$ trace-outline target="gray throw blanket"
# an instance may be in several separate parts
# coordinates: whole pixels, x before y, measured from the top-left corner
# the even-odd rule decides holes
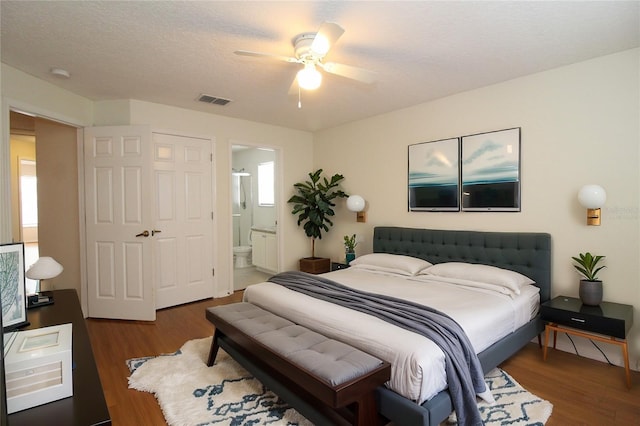
[[[377,317],[397,326],[427,337],[439,346],[445,355],[445,366],[449,390],[459,425],[483,425],[477,406],[476,395],[485,391],[486,386],[481,365],[465,333],[458,323],[447,315],[432,308],[388,296],[364,292],[350,288],[325,278],[297,271],[279,273],[268,280],[272,282],[313,297],[353,309]]]

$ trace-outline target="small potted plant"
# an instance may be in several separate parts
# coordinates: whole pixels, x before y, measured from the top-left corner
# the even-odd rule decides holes
[[[345,248],[346,260],[347,265],[353,260],[355,259],[355,248],[357,244],[356,239],[356,234],[351,235],[353,236],[345,235],[344,238],[344,244]]]
[[[598,264],[606,256],[596,255],[587,252],[585,253],[580,253],[578,257],[571,257],[576,263],[573,267],[585,278],[580,281],[579,294],[583,304],[593,306],[597,306],[602,302],[603,296],[603,285],[602,281],[598,279],[597,275],[599,271],[606,267],[604,265],[598,266]]]

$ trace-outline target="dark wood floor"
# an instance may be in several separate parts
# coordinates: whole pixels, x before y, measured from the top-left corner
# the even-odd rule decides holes
[[[154,323],[88,319],[87,324],[106,399],[114,426],[165,425],[163,416],[153,394],[128,389],[128,370],[124,362],[130,358],[174,352],[190,339],[206,337],[212,335],[212,325],[206,320],[204,312],[207,307],[241,300],[241,291],[226,298],[204,301],[158,311],[157,319]],[[594,425],[640,425],[640,373],[633,371],[631,391],[625,387],[623,369],[560,351],[550,351],[547,362],[543,362],[541,351],[536,344],[531,343],[501,366],[529,391],[552,402],[555,408],[547,426]]]

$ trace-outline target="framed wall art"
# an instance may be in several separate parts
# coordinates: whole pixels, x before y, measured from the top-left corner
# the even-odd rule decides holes
[[[520,128],[513,128],[504,130],[461,137],[461,155],[462,211],[520,211],[520,175]]]
[[[27,310],[25,280],[24,251],[24,247],[23,243],[14,243],[8,244],[0,245],[0,293],[2,312],[2,322],[4,331],[12,330],[29,324],[27,321]]]
[[[460,138],[453,138],[416,144],[408,146],[408,211],[460,211],[460,175],[459,171],[460,155]]]

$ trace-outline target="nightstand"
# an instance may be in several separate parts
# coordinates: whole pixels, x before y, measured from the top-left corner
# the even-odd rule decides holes
[[[335,271],[337,270],[349,268],[349,265],[345,263],[333,262],[331,264],[331,271]]]
[[[545,343],[543,351],[543,358],[546,362],[550,331],[553,331],[554,335],[553,347],[556,348],[557,331],[606,343],[616,344],[621,347],[625,365],[626,383],[629,389],[631,385],[628,349],[626,336],[633,323],[633,306],[609,302],[603,302],[598,306],[591,306],[583,305],[580,299],[564,296],[559,296],[542,304],[540,311],[542,320],[546,322],[545,331]]]

